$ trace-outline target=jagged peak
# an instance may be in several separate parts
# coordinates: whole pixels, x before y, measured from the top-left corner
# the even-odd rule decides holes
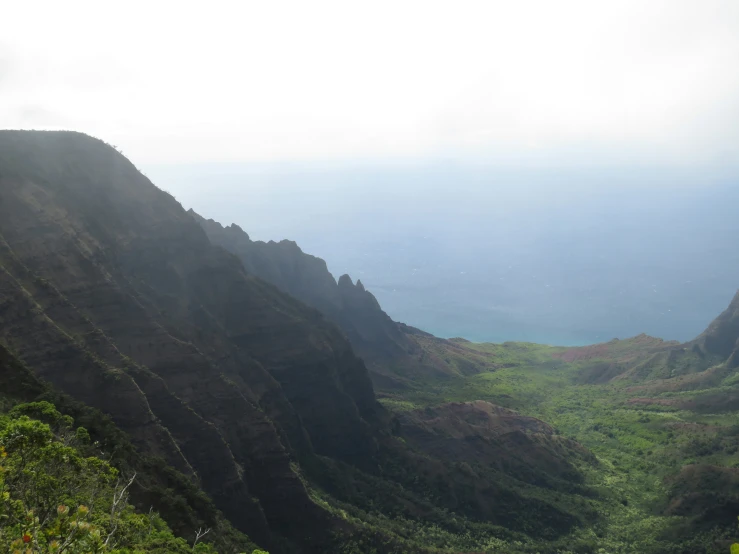
[[[298,251],[302,253],[302,249],[300,249],[299,245],[295,241],[287,239],[281,239],[278,244],[282,246],[283,247],[287,247]]]
[[[355,288],[360,291],[366,292],[366,289],[360,279],[357,279],[356,283],[353,282],[351,278],[348,274],[344,274],[339,278],[338,283],[339,287],[346,288]]]
[[[249,236],[239,225],[235,223],[225,226],[219,222],[211,218],[206,219],[191,208],[186,211],[190,215],[201,225],[206,224],[211,228],[215,228],[238,235],[244,235],[247,240],[251,240]]]
[[[199,222],[207,222],[212,224],[216,224],[220,226],[220,224],[212,219],[207,219],[202,216],[191,208],[187,210],[188,214]]]
[[[344,274],[339,277],[338,283],[339,287],[354,287],[354,284],[351,278],[348,274]]]
[[[231,223],[231,225],[224,228],[228,231],[236,233],[245,235],[246,238],[250,240],[248,233],[245,232],[240,226],[235,223]]]

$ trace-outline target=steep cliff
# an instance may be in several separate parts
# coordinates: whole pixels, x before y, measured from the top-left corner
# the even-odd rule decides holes
[[[343,337],[317,313],[246,273],[238,259],[211,244],[203,231],[172,197],[154,187],[128,160],[103,142],[77,133],[0,131],[0,343],[12,349],[36,374],[71,395],[107,413],[146,452],[164,457],[173,467],[193,474],[235,525],[266,546],[274,544],[274,532],[303,540],[326,526],[326,514],[311,502],[302,483],[290,467],[290,458],[312,457],[315,452],[358,464],[370,464],[376,448],[371,429],[386,417],[375,399],[366,370]]]
[[[154,508],[178,535],[192,542],[195,531],[200,528],[210,528],[214,531],[209,537],[221,551],[252,550],[254,545],[246,536],[234,530],[208,497],[200,491],[191,474],[187,476],[167,465],[160,457],[144,455],[131,444],[129,435],[123,432],[104,414],[55,390],[46,383],[40,380],[4,346],[0,345],[0,409],[19,402],[47,401],[54,405],[63,415],[72,417],[75,425],[86,429],[95,448],[95,456],[100,454],[126,476],[136,475],[130,490],[131,500],[143,510]]]
[[[462,344],[437,338],[412,327],[394,321],[385,313],[372,293],[366,289],[359,279],[355,284],[349,275],[343,275],[335,280],[323,259],[304,253],[295,242],[284,240],[280,242],[253,241],[236,223],[225,227],[211,219],[205,219],[192,210],[188,211],[202,227],[212,242],[221,246],[238,257],[248,272],[270,282],[284,292],[315,308],[339,327],[349,340],[354,350],[366,363],[375,386],[380,390],[392,391],[409,386],[414,378],[429,376],[441,376],[469,371],[477,372],[486,367],[485,361],[465,349]]]
[[[369,363],[392,359],[413,349],[413,345],[383,310],[373,295],[358,280],[356,286],[348,275],[341,276],[337,282],[328,270],[326,262],[320,258],[304,253],[295,242],[284,240],[280,242],[253,241],[236,223],[225,227],[212,220],[206,220],[190,209],[189,212],[203,228],[212,242],[237,255],[247,271],[273,284],[283,291],[317,309],[329,319],[338,325],[350,340],[355,350]]]

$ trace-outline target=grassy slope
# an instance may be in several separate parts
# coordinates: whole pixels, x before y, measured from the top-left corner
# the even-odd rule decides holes
[[[543,419],[591,450],[601,462],[596,468],[584,466],[588,481],[601,493],[597,498],[582,499],[584,508],[597,510],[599,517],[596,523],[577,530],[565,539],[544,547],[539,543],[519,546],[523,552],[589,552],[602,547],[604,553],[661,552],[726,552],[720,539],[731,536],[733,521],[727,521],[723,530],[695,531],[694,521],[684,517],[663,515],[669,499],[671,478],[686,464],[738,465],[736,453],[739,444],[736,411],[714,412],[693,400],[732,392],[739,379],[734,372],[708,370],[704,378],[693,378],[689,390],[672,390],[686,387],[654,381],[637,387],[632,380],[616,378],[602,383],[597,382],[634,367],[671,344],[641,336],[578,350],[523,343],[487,344],[464,343],[471,359],[483,354],[493,369],[477,374],[415,383],[413,390],[385,394],[381,401],[391,410],[400,411],[453,401],[486,400]],[[436,341],[423,345],[443,356],[444,343]]]

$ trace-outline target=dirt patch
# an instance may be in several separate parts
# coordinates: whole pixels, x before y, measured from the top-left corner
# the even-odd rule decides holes
[[[601,358],[607,355],[609,351],[608,345],[604,343],[596,345],[572,348],[560,353],[553,354],[553,357],[561,359],[568,363],[596,358]]]
[[[627,404],[632,405],[651,405],[672,406],[676,406],[680,404],[682,400],[678,399],[652,398],[632,398],[627,401]]]

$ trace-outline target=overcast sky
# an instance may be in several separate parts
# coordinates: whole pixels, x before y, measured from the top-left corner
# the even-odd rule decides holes
[[[414,1],[178,2],[161,1],[92,2],[28,0],[3,4],[0,40],[0,128],[78,129],[116,144],[139,165],[229,161],[453,158],[483,160],[583,162],[584,156],[598,163],[716,164],[739,160],[739,0],[595,0],[447,2]]]

